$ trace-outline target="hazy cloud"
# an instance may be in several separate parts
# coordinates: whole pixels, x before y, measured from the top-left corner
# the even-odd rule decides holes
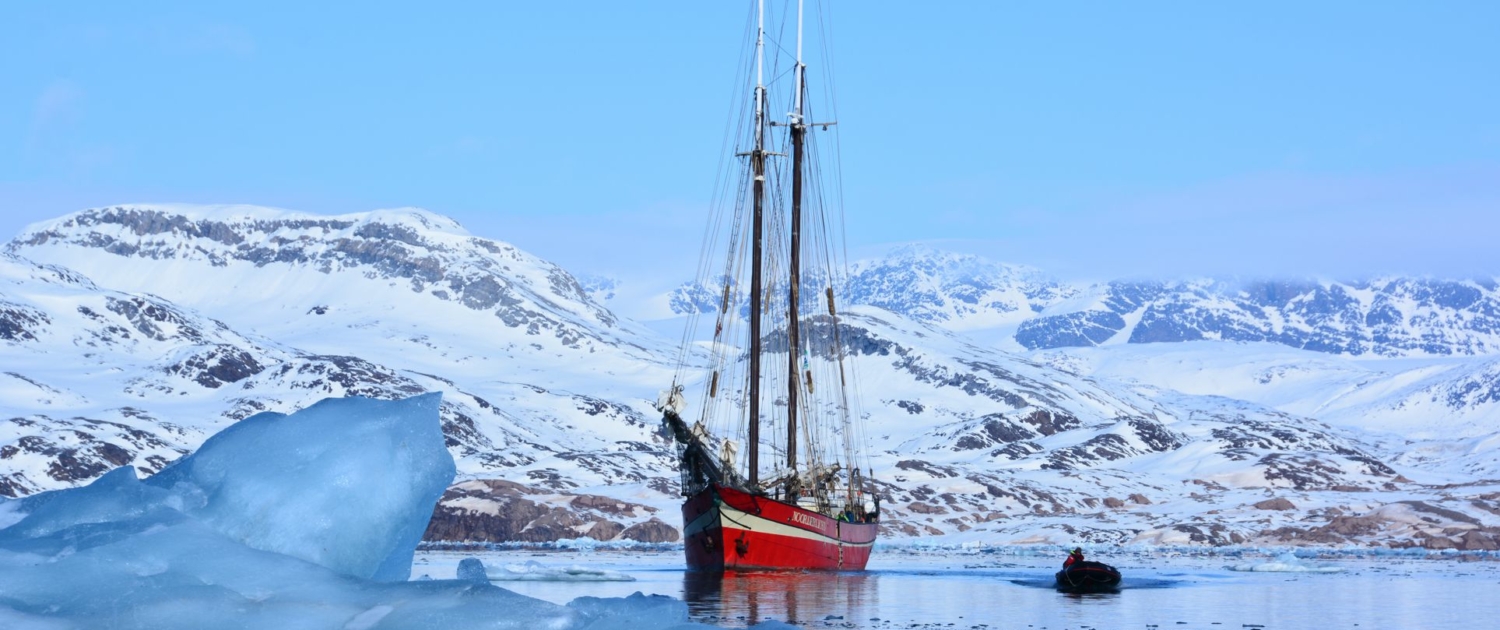
[[[175,24],[157,24],[153,28],[158,39],[167,49],[179,52],[194,53],[223,53],[243,57],[252,55],[256,49],[256,42],[246,30],[234,24],[209,23]]]
[[[1500,206],[1500,164],[1360,175],[1261,174],[1136,195],[1094,200],[1085,207],[1061,213],[1030,207],[997,213],[991,220],[969,226],[968,238],[926,241],[941,247],[979,254],[998,261],[1028,264],[1067,278],[1222,276],[1360,278],[1382,273],[1427,274],[1446,276],[1493,275],[1500,272],[1500,258],[1492,244],[1493,217]],[[864,255],[876,254],[890,243],[859,248]]]
[[[81,105],[85,92],[76,82],[66,79],[58,79],[46,86],[34,101],[32,116],[27,131],[24,149],[29,156],[41,150],[47,144],[49,137],[63,128],[76,123],[81,110]]]
[[[256,52],[257,42],[249,31],[237,25],[223,22],[192,20],[188,21],[158,18],[136,22],[103,24],[94,23],[69,25],[58,30],[54,36],[69,45],[83,44],[98,47],[130,46],[172,54],[250,56]]]
[[[425,153],[426,157],[435,158],[468,157],[492,153],[492,143],[485,138],[472,135],[465,135],[448,142],[443,143],[430,147]]]

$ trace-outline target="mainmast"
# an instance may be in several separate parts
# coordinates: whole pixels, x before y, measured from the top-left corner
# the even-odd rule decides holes
[[[794,84],[794,108],[790,115],[789,126],[793,151],[790,234],[788,347],[788,411],[787,460],[791,475],[789,482],[789,499],[795,501],[797,490],[797,432],[798,398],[801,382],[798,366],[799,352],[799,317],[801,213],[803,178],[804,143],[806,128],[803,118],[804,65],[802,59],[803,17],[803,0],[798,0],[797,45]]]
[[[764,143],[765,87],[763,82],[764,42],[764,0],[758,0],[758,12],[756,44],[756,67],[754,147],[750,155],[753,175],[752,252],[749,315],[750,338],[749,373],[748,482],[752,489],[758,487],[758,460],[760,409],[761,300],[763,291],[762,279],[763,208],[765,180],[765,156]]]

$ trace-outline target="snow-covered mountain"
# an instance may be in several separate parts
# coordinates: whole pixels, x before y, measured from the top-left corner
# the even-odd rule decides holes
[[[854,263],[841,294],[850,303],[877,306],[912,319],[1003,340],[1002,347],[1028,350],[1211,340],[1272,343],[1330,354],[1391,357],[1500,355],[1500,283],[1494,278],[1467,280],[1391,277],[1359,282],[1198,280],[1190,281],[1115,281],[1100,283],[1066,283],[1051,279],[1037,270],[916,245],[898,248],[887,255]],[[684,283],[664,298],[673,313],[715,309],[722,287]]]
[[[676,465],[648,402],[673,378],[676,345],[607,307],[615,283],[575,277],[506,243],[473,236],[447,218],[414,209],[326,217],[254,207],[121,206],[85,211],[32,227],[9,244],[0,268],[0,406],[10,418],[0,436],[0,493],[12,496],[76,484],[119,464],[154,472],[223,426],[258,410],[293,411],[327,395],[360,394],[384,399],[441,390],[443,427],[461,475],[440,504],[428,536],[541,541],[576,536],[671,541],[677,524]],[[1423,379],[1388,365],[1266,343],[1126,344],[1166,293],[1124,294],[1049,281],[1033,270],[915,249],[855,268],[841,336],[858,374],[872,467],[886,497],[886,533],[997,541],[1288,542],[1394,541],[1398,544],[1483,546],[1500,532],[1500,463],[1495,460],[1495,367],[1488,358],[1404,359]],[[1496,347],[1482,324],[1495,288],[1458,283],[1481,292],[1478,299],[1423,296],[1393,303],[1408,339],[1433,339],[1449,353],[1381,341],[1398,354],[1470,355]],[[1017,331],[1067,314],[1102,312],[1130,320],[1096,347],[1057,342],[1008,352],[972,334],[998,328]],[[1214,371],[1116,351],[1192,347],[1200,358],[1230,349],[1216,384],[1195,387],[1191,375]],[[1286,330],[1311,325],[1306,298],[1257,311]],[[1468,405],[1446,428],[1426,432],[1420,417],[1454,408],[1423,406],[1429,398]],[[1289,354],[1245,368],[1244,349],[1270,347]],[[1205,289],[1202,303],[1231,311],[1241,303]],[[1373,408],[1387,425],[1360,424]],[[680,292],[685,309],[695,303],[690,286]],[[1260,377],[1282,386],[1257,390]],[[723,287],[697,287],[716,299]],[[1338,518],[1366,519],[1353,529]]]
[[[1343,355],[1412,356],[1484,355],[1500,353],[1500,287],[1494,279],[1459,281],[1403,278],[1386,278],[1365,282],[1115,282],[1092,286],[1081,292],[1091,298],[1051,309],[1021,325],[1015,334],[1016,341],[1029,349],[1095,346],[1118,340],[1134,344],[1212,340],[1274,343],[1296,348]]]
[[[1069,372],[1115,382],[1143,384],[1184,393],[1232,397],[1362,432],[1370,442],[1384,443],[1396,462],[1424,463],[1463,475],[1494,476],[1500,465],[1500,357],[1451,357],[1416,359],[1368,359],[1301,351],[1274,344],[1197,341],[1188,343],[1138,345],[1054,350],[1032,353],[1035,359]]]
[[[914,320],[965,331],[993,328],[1012,328],[1035,317],[1047,307],[1078,294],[1080,289],[1051,280],[1038,270],[1023,266],[995,263],[973,255],[951,253],[920,245],[909,245],[894,250],[884,257],[860,261],[853,264],[840,292],[842,300],[851,304],[875,306]],[[723,290],[723,283],[685,282],[663,296],[670,313],[711,312],[718,309]]]
[[[463,476],[508,478],[561,493],[593,486],[660,497],[673,476],[666,442],[653,442],[654,418],[646,401],[670,376],[670,346],[593,302],[566,272],[504,243],[472,237],[449,219],[421,211],[388,211],[332,218],[251,207],[136,207],[92,210],[33,227],[6,248],[5,357],[4,404],[11,419],[0,458],[11,496],[70,485],[127,462],[151,472],[227,424],[260,410],[293,411],[331,394],[398,398],[425,391],[443,391],[444,429]],[[143,449],[100,429],[111,425],[126,434],[157,450]]]

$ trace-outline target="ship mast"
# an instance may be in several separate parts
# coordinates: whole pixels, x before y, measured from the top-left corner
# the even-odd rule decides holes
[[[753,175],[752,250],[749,316],[750,337],[749,374],[748,481],[751,488],[758,487],[758,465],[760,406],[760,382],[762,270],[763,215],[766,153],[764,149],[765,111],[765,87],[763,82],[764,46],[764,0],[758,0],[758,11],[756,45],[756,67],[754,147],[750,155]]]
[[[790,473],[788,498],[794,502],[797,498],[797,432],[798,398],[801,382],[798,368],[799,348],[799,298],[800,284],[801,220],[803,177],[804,143],[806,128],[803,118],[803,95],[805,76],[802,58],[803,28],[803,0],[798,0],[797,43],[794,85],[794,108],[789,117],[789,127],[793,151],[791,200],[789,282],[788,357],[788,426],[786,454]]]

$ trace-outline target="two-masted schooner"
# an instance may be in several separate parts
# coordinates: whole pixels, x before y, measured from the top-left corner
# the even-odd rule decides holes
[[[840,337],[837,282],[843,276],[842,229],[836,154],[837,144],[820,153],[818,137],[834,129],[835,121],[812,118],[807,66],[803,59],[803,2],[797,0],[795,57],[783,68],[789,49],[773,36],[769,63],[766,0],[755,0],[752,59],[743,65],[748,96],[738,102],[710,220],[696,285],[709,304],[690,316],[676,379],[658,400],[664,428],[676,442],[679,458],[687,565],[694,570],[797,569],[863,570],[878,533],[879,499],[871,490],[869,463],[864,453],[856,383]],[[706,347],[710,360],[706,371],[688,367],[702,356],[693,347]],[[706,316],[713,315],[712,342],[695,340],[707,335]],[[820,94],[832,111],[831,90]],[[785,117],[770,114],[785,105]]]

